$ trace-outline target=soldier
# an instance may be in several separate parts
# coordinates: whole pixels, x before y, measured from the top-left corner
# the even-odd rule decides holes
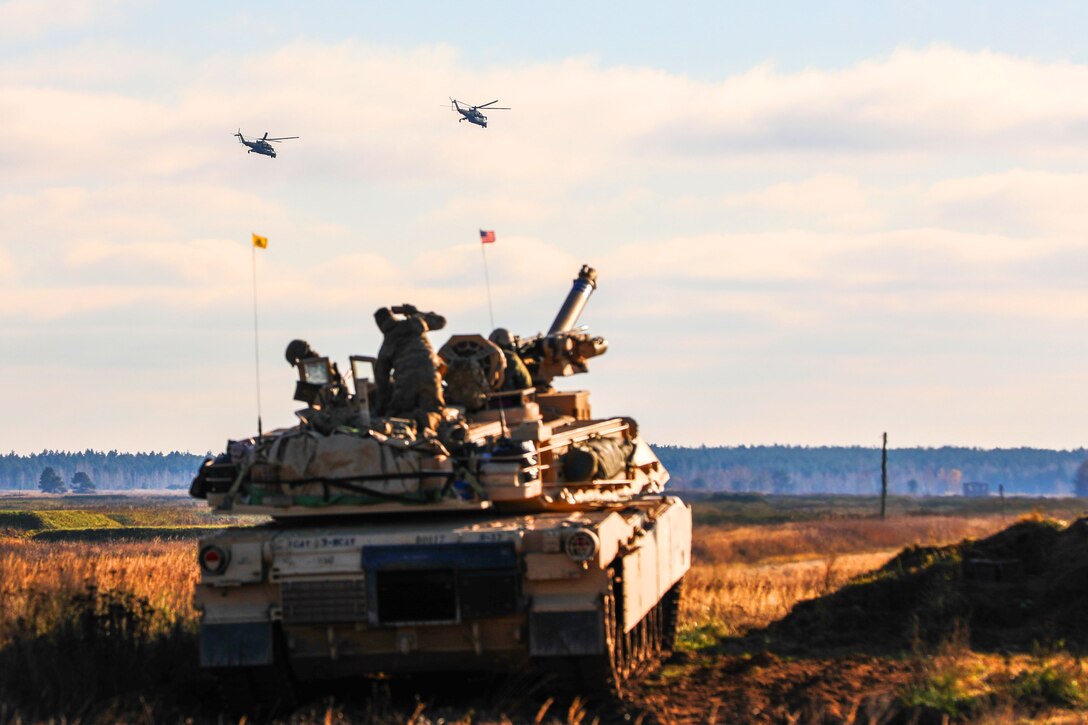
[[[501,349],[506,359],[506,367],[501,387],[501,391],[521,390],[533,386],[528,370],[518,354],[511,335],[506,328],[497,328],[489,335],[489,340]]]
[[[384,337],[375,368],[377,391],[377,407],[379,414],[416,419],[420,437],[434,435],[441,418],[441,410],[445,404],[443,397],[439,372],[441,362],[435,354],[426,337],[426,332],[443,328],[446,322],[445,318],[433,312],[421,312],[411,304],[391,308],[381,308],[374,313],[375,320]],[[395,317],[399,312],[404,318]]]

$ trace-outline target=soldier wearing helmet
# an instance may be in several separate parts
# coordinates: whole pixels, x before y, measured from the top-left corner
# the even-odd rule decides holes
[[[501,349],[506,359],[506,368],[501,387],[501,391],[521,390],[532,386],[532,380],[527,368],[518,354],[514,340],[507,328],[497,328],[489,335],[489,340]]]

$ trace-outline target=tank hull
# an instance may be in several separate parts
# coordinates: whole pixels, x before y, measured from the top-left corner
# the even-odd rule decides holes
[[[690,507],[674,498],[658,495],[587,511],[497,516],[492,512],[427,518],[390,516],[379,520],[278,523],[257,527],[227,529],[201,540],[201,551],[216,546],[228,563],[218,573],[205,569],[195,595],[202,614],[200,641],[202,666],[220,669],[284,668],[293,680],[310,681],[380,673],[520,669],[561,659],[606,660],[629,638],[653,639],[640,633],[652,618],[661,642],[635,642],[628,659],[659,657],[671,639],[661,606],[690,566]]]

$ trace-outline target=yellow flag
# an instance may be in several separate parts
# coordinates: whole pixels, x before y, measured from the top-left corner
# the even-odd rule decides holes
[[[253,246],[262,249],[266,249],[268,245],[268,238],[253,233],[252,236]]]

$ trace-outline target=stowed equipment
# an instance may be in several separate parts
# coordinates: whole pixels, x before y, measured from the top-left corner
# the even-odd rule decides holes
[[[439,413],[390,415],[374,395],[389,381],[387,369],[374,369],[381,357],[352,356],[350,388],[335,364],[300,339],[289,343],[286,360],[299,370],[294,399],[305,403],[296,426],[228,444],[226,452],[204,463],[192,485],[191,495],[206,499],[216,510],[267,514],[277,517],[398,510],[487,508],[495,506],[525,510],[565,508],[590,503],[621,502],[637,495],[661,492],[669,476],[628,417],[593,419],[587,390],[555,391],[554,379],[586,372],[588,359],[605,353],[608,342],[575,326],[597,282],[596,271],[583,265],[549,332],[520,340],[499,329],[492,336],[508,349],[480,335],[455,334],[439,349],[437,369],[444,368]],[[511,389],[505,382],[509,358],[527,369],[533,386]],[[420,312],[408,305],[391,309],[411,320]],[[392,386],[402,382],[393,369]]]

